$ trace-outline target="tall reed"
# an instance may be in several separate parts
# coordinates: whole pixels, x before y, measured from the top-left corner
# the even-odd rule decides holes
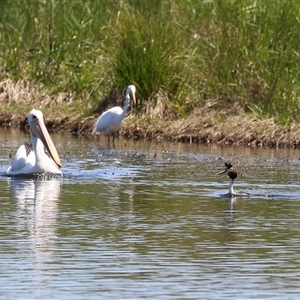
[[[283,124],[300,119],[299,56],[300,7],[296,1],[282,0],[271,1],[257,0],[231,0],[191,1],[171,0],[166,1],[130,0],[117,1],[69,0],[36,1],[8,0],[0,3],[0,79],[10,77],[16,80],[22,78],[42,84],[53,95],[63,92],[73,93],[78,105],[88,111],[92,111],[114,90],[120,90],[130,83],[137,84],[139,97],[142,102],[141,107],[146,103],[155,106],[158,93],[174,104],[174,108],[179,114],[186,115],[193,109],[213,100],[221,106],[229,108],[237,103],[246,111],[254,113],[262,117],[274,117]]]

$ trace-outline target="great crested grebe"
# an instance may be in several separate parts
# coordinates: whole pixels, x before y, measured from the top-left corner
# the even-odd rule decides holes
[[[232,162],[225,162],[225,169],[217,174],[217,175],[221,175],[222,174],[227,173],[230,180],[229,188],[229,192],[226,194],[222,196],[225,197],[249,197],[250,194],[245,192],[235,192],[233,187],[234,185],[234,181],[237,177],[238,174],[236,170],[234,169],[232,164],[230,163]]]
[[[113,107],[110,109],[102,113],[97,120],[94,125],[93,129],[92,134],[99,133],[103,133],[107,135],[108,137],[108,146],[109,144],[109,138],[111,134],[113,137],[113,144],[114,142],[114,138],[115,138],[114,134],[120,130],[121,124],[124,118],[128,108],[130,104],[130,100],[131,96],[135,105],[136,100],[135,95],[136,91],[136,87],[133,85],[129,85],[124,91],[125,100],[125,104],[123,110],[120,106]]]

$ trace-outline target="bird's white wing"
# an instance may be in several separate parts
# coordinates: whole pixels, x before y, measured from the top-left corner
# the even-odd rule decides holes
[[[25,166],[25,165],[30,164],[33,166],[35,162],[35,155],[33,150],[32,149],[32,145],[30,144],[25,143],[19,147],[13,159],[11,167],[8,168],[7,173],[15,172],[18,171],[22,170]]]
[[[114,107],[110,109],[101,114],[100,116],[97,120],[94,126],[93,133],[100,132],[104,132],[108,134],[112,133],[111,132],[119,130],[122,119],[123,108],[119,107]]]

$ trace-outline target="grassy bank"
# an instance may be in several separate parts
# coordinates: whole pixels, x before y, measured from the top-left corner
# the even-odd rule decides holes
[[[131,0],[117,1],[97,0],[73,1],[61,0],[46,1],[0,0],[0,82],[9,79],[26,87],[34,87],[35,97],[45,108],[52,109],[59,106],[64,110],[87,115],[98,112],[116,100],[125,86],[133,82],[138,88],[139,109],[151,118],[155,115],[166,118],[186,117],[192,111],[211,102],[216,107],[230,107],[238,104],[247,113],[253,113],[262,118],[274,117],[277,122],[284,125],[300,119],[300,61],[299,57],[300,7],[297,1],[232,0],[190,1],[173,0],[165,1]],[[5,105],[1,108],[8,110],[22,109],[28,104],[24,97],[5,98]]]

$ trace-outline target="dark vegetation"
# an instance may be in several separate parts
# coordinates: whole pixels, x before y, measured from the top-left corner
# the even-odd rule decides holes
[[[124,87],[130,84],[136,84],[139,103],[135,113],[145,120],[159,116],[165,120],[186,118],[195,110],[211,104],[217,110],[228,109],[238,106],[242,112],[260,118],[273,118],[281,126],[288,126],[300,119],[300,38],[300,6],[298,1],[280,0],[269,1],[261,0],[166,0],[122,0],[55,0],[49,1],[25,0],[0,0],[0,91],[1,111],[27,111],[30,101],[38,103],[41,108],[53,112],[62,111],[66,114],[77,114],[84,117],[99,113],[108,106],[115,104]],[[11,96],[7,82],[25,90],[17,95]],[[228,118],[217,114],[215,118]]]

